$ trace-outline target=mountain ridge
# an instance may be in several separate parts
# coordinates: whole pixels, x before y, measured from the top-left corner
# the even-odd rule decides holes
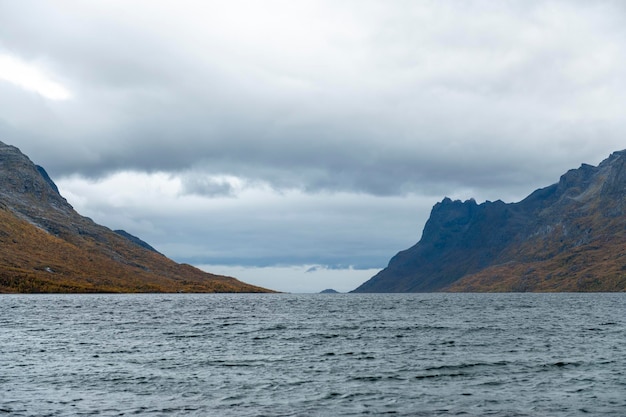
[[[0,142],[0,260],[0,292],[18,293],[49,292],[274,292],[263,288],[244,283],[234,278],[207,273],[190,265],[178,264],[155,250],[142,240],[123,231],[113,231],[77,213],[59,192],[58,188],[42,167],[36,165],[17,148]]]
[[[584,164],[563,174],[557,183],[536,190],[518,203],[505,203],[500,200],[478,204],[472,199],[462,202],[445,198],[434,206],[418,243],[394,256],[386,268],[357,288],[354,292],[513,291],[626,291],[626,151],[616,151],[597,166]]]

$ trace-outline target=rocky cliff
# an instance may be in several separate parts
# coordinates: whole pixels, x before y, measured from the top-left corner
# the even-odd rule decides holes
[[[585,164],[564,174],[556,184],[537,190],[520,202],[507,204],[500,201],[478,204],[473,200],[463,202],[446,199],[434,206],[418,243],[393,257],[386,268],[354,291],[357,292],[505,291],[626,291],[626,150],[614,153],[597,167]]]
[[[178,264],[159,253],[142,240],[123,231],[114,232],[77,213],[60,194],[56,186],[43,168],[35,165],[16,148],[0,142],[0,292],[264,292],[268,290],[243,283],[234,278],[209,274],[188,265]]]

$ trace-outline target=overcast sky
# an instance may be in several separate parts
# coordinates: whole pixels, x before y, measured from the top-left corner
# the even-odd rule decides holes
[[[433,204],[447,196],[460,199],[519,201],[533,190],[554,183],[567,170],[588,163],[596,165],[612,152],[626,147],[626,3],[620,1],[389,1],[89,0],[0,0],[0,141],[16,146],[45,168],[77,211],[113,229],[121,228],[144,239],[169,257],[284,292],[316,292],[329,287],[342,291],[352,290],[386,265],[391,256],[417,242]]]

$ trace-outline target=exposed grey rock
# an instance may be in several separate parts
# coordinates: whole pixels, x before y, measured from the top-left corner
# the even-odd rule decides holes
[[[122,236],[139,246],[154,252],[159,253],[161,252],[159,252],[150,245],[144,241],[137,237],[129,233],[124,230],[114,230],[114,232],[121,236]]]

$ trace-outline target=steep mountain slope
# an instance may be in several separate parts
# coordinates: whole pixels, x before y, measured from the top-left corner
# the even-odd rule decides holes
[[[585,164],[564,174],[558,183],[536,191],[518,203],[506,204],[501,201],[478,204],[473,200],[463,202],[446,199],[435,205],[425,226],[421,240],[417,244],[393,257],[386,268],[354,291],[359,292],[499,291],[626,291],[626,150],[614,153],[597,167]]]
[[[157,252],[143,241],[123,231],[114,232],[77,213],[59,193],[57,188],[43,168],[35,165],[16,148],[0,142],[0,292],[243,292],[268,292],[268,290],[240,282],[234,278],[208,274],[189,265],[178,264]]]

